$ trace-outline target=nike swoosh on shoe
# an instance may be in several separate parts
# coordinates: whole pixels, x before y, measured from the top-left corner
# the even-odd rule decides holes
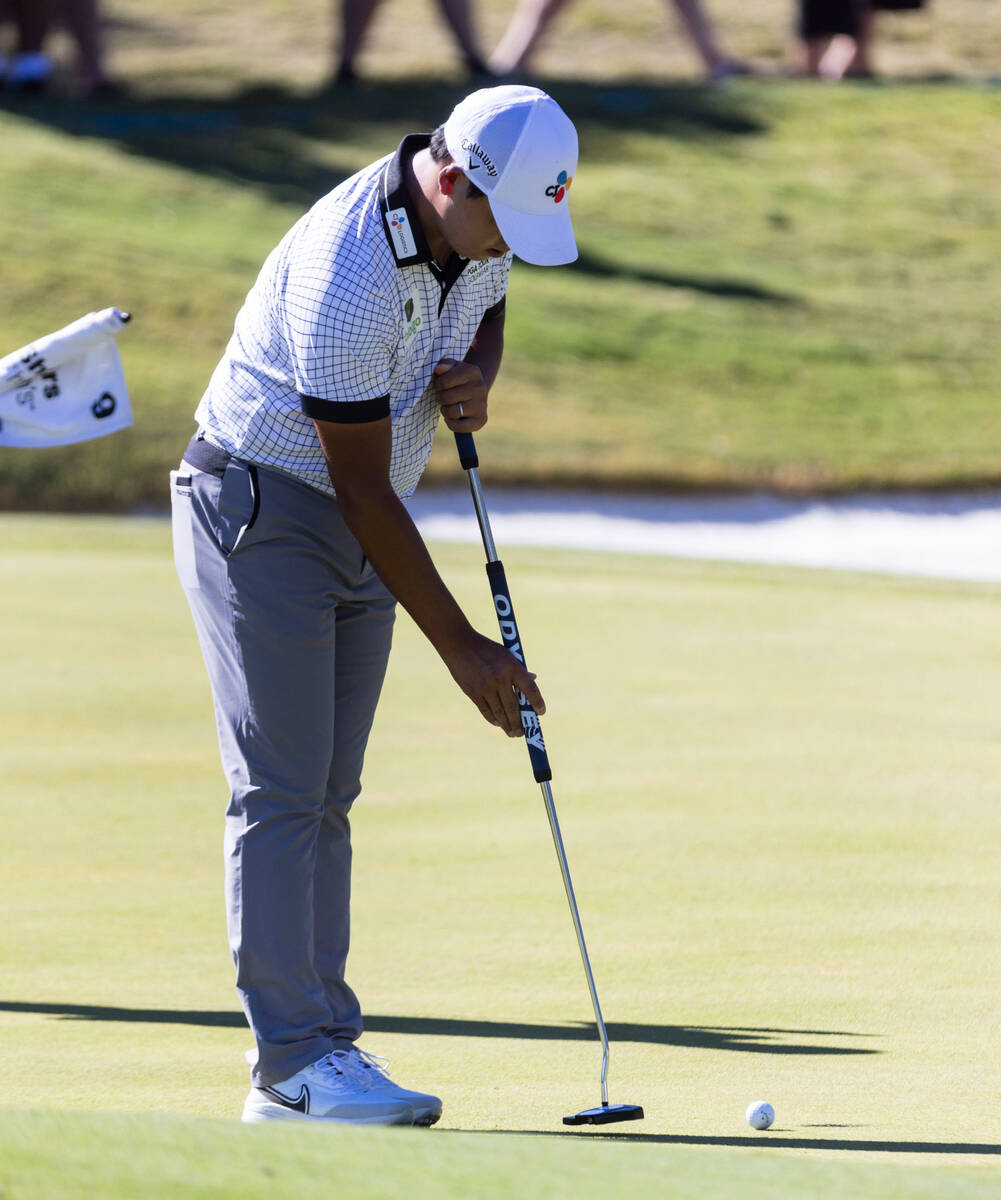
[[[310,1095],[308,1087],[304,1084],[300,1088],[300,1095],[293,1099],[282,1094],[272,1087],[264,1087],[259,1089],[285,1107],[308,1115]]]

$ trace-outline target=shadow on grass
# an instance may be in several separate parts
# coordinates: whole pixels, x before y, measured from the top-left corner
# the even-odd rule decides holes
[[[611,1041],[705,1049],[793,1055],[854,1055],[880,1053],[876,1049],[837,1046],[812,1042],[788,1042],[788,1037],[831,1038],[853,1038],[864,1036],[842,1032],[678,1026],[611,1022],[606,1027]],[[388,1017],[375,1015],[365,1017],[366,1031],[444,1036],[509,1038],[521,1040],[553,1040],[588,1041],[597,1039],[596,1027],[590,1022],[570,1025],[549,1025],[436,1018]]]
[[[241,143],[252,150],[255,133],[268,129],[287,135],[301,134],[327,140],[346,140],[368,146],[373,137],[390,138],[385,153],[394,148],[393,135],[436,127],[468,90],[467,86],[417,78],[345,89],[332,87],[310,93],[276,86],[250,87],[228,96],[185,94],[128,97],[112,100],[68,102],[63,98],[0,93],[0,111],[73,135],[107,139],[138,155],[219,174],[241,173]],[[669,140],[716,142],[722,151],[730,139],[767,132],[768,125],[753,94],[703,86],[655,85],[625,80],[611,84],[585,80],[559,80],[546,85],[579,126],[586,160],[621,161],[624,133],[644,131]],[[276,162],[264,178],[282,185],[288,163],[303,151],[291,143],[285,162]],[[220,133],[231,145],[227,162],[216,161]],[[192,134],[207,143],[203,151],[187,141]],[[246,176],[250,182],[261,182],[258,171],[251,169]]]
[[[880,1053],[878,1049],[832,1045],[812,1040],[821,1038],[856,1039],[873,1036],[840,1031],[794,1030],[759,1028],[695,1027],[611,1022],[607,1028],[611,1041],[705,1049],[788,1055],[863,1055]],[[589,1041],[598,1038],[594,1024],[550,1025],[478,1020],[371,1015],[365,1017],[365,1031],[411,1035],[446,1036],[532,1040]],[[241,1012],[219,1011],[117,1008],[108,1006],[0,1001],[0,1012],[34,1014],[72,1020],[173,1024],[243,1028],[246,1024]],[[789,1038],[807,1038],[811,1041],[790,1041]]]
[[[749,282],[719,277],[703,277],[660,270],[655,267],[632,267],[620,261],[608,260],[582,250],[578,259],[569,266],[569,270],[586,274],[593,278],[621,279],[679,289],[695,291],[720,298],[754,301],[786,306],[801,305],[803,299],[792,294],[775,291]]]
[[[586,1133],[543,1130],[479,1130],[470,1132],[476,1135],[526,1136],[612,1140],[619,1143],[638,1143],[724,1147],[728,1148],[838,1150],[857,1152],[1001,1156],[1001,1144],[983,1143],[908,1141],[887,1141],[875,1139],[825,1138],[806,1138],[776,1135],[772,1133],[744,1136],[714,1136],[601,1132]]]
[[[255,188],[275,201],[305,208],[370,161],[374,140],[388,154],[405,132],[436,127],[468,87],[417,79],[346,89],[329,88],[310,95],[279,88],[256,88],[225,98],[181,95],[71,104],[57,98],[0,96],[0,110],[72,136],[102,139],[135,156]],[[611,84],[582,80],[560,80],[548,86],[579,125],[585,162],[621,161],[623,132],[642,130],[669,141],[700,141],[723,152],[731,139],[762,133],[766,127],[750,92],[700,86],[662,86],[626,81]],[[790,304],[794,299],[745,281],[672,274],[653,267],[635,268],[584,253],[573,269],[596,278],[618,277],[732,299]]]

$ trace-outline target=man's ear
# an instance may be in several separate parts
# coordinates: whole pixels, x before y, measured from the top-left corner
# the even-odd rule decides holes
[[[458,180],[464,175],[458,168],[452,165],[440,169],[438,179],[440,192],[444,195],[450,195]]]

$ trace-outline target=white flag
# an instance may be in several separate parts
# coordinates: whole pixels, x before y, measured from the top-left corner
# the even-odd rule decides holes
[[[123,329],[131,317],[114,307],[90,314],[0,359],[0,446],[23,447],[50,447],[80,442],[116,432],[131,425],[133,420],[115,336]]]

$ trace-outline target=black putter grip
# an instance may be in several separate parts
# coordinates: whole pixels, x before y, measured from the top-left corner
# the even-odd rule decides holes
[[[454,436],[462,469],[478,468],[478,457],[474,439],[472,434],[468,433],[455,432]]]
[[[522,664],[526,665],[523,651],[503,566],[498,560],[486,563],[486,569],[491,586],[494,605],[503,642],[506,647]],[[517,691],[526,745],[536,781],[540,783],[553,779],[538,716],[525,695]]]

